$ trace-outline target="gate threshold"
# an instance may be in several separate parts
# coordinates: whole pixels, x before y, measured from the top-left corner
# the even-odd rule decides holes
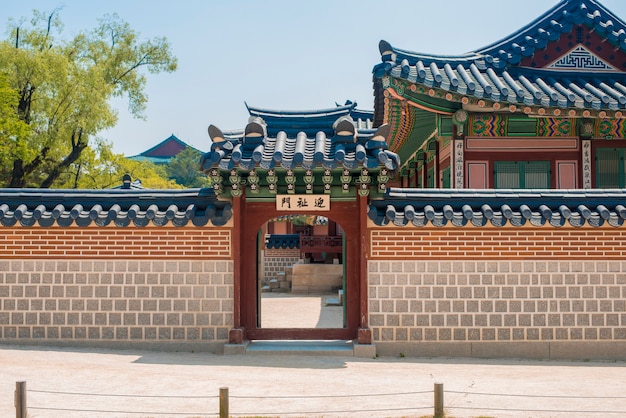
[[[224,354],[231,354],[262,355],[301,355],[324,356],[341,356],[374,357],[376,353],[374,345],[360,345],[355,343],[351,340],[252,340],[240,345],[233,345],[227,344],[224,348]]]

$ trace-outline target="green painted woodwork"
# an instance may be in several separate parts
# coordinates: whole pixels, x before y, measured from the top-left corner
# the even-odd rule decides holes
[[[334,200],[354,200],[357,195],[369,196],[374,199],[382,197],[385,193],[386,183],[392,179],[387,170],[379,168],[371,170],[363,168],[355,170],[349,170],[342,168],[328,170],[321,168],[310,170],[299,168],[292,170],[287,170],[279,167],[272,170],[265,170],[258,167],[249,172],[242,169],[220,170],[215,168],[210,170],[209,175],[213,182],[214,191],[222,198],[241,196],[245,190],[247,200],[269,201],[274,200],[277,194],[328,194]]]
[[[451,170],[450,166],[449,166],[442,169],[442,182],[441,187],[445,189],[447,189],[451,187]]]
[[[428,89],[417,87],[415,92],[410,89],[405,89],[403,94],[401,94],[403,97],[419,105],[441,112],[453,113],[457,110],[462,108],[461,103],[456,103],[448,101],[442,95],[440,98],[428,96]]]
[[[452,116],[438,115],[438,135],[441,137],[452,137],[454,133],[454,125]]]
[[[538,118],[518,117],[507,117],[507,132],[508,136],[518,136],[529,137],[537,136],[538,126]]]

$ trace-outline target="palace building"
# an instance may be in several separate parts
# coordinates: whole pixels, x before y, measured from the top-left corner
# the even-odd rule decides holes
[[[359,110],[354,102],[311,111],[278,111],[247,106],[250,118],[243,130],[229,131],[209,125],[210,146],[199,166],[212,180],[212,189],[165,190],[125,189],[90,191],[2,189],[0,197],[0,341],[7,343],[85,345],[187,349],[244,354],[260,341],[315,340],[321,343],[347,342],[356,356],[390,355],[492,357],[625,359],[626,347],[626,164],[626,24],[595,0],[564,0],[507,38],[460,56],[442,56],[399,49],[382,40],[379,45],[381,61],[373,67],[374,112]],[[323,306],[332,305],[340,318],[330,325],[321,318],[318,324],[268,325],[264,317],[270,298],[320,296]]]

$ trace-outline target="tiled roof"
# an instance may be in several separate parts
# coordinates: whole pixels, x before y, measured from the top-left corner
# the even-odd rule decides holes
[[[548,45],[558,41],[560,37],[572,32],[576,26],[606,42],[605,47],[620,65],[624,65],[622,58],[626,49],[626,25],[619,19],[595,0],[567,0],[561,2],[536,20],[508,37],[476,51],[456,56],[448,56],[421,54],[392,47],[387,41],[381,41],[379,46],[382,62],[374,67],[374,75],[379,78],[389,76],[412,83],[475,99],[484,99],[508,105],[552,107],[564,109],[617,110],[626,109],[626,74],[623,67],[614,67],[595,55],[596,49],[589,50],[579,41],[573,42],[574,50],[561,52],[563,57],[570,58],[568,54],[582,54],[586,60],[583,67],[568,68],[568,63],[556,61],[551,67],[535,68],[531,59],[535,54],[543,56]]]
[[[186,225],[203,226],[210,222],[216,226],[224,225],[232,217],[232,208],[228,203],[218,201],[212,189],[187,189],[183,191],[165,190],[137,190],[127,189],[105,190],[0,189],[0,225],[8,227],[18,224],[27,227],[38,225],[44,227],[58,226],[67,227],[74,225],[85,227],[92,225],[103,227],[111,224],[120,227],[134,226],[143,227],[151,225],[156,226],[164,226],[171,222],[173,226],[181,227]]]
[[[300,248],[300,234],[268,234],[265,238],[265,244],[266,248],[271,249],[295,249]]]
[[[223,132],[213,125],[208,128],[212,141],[211,150],[204,155],[201,162],[202,170],[208,170],[216,167],[223,170],[238,168],[249,171],[257,167],[268,170],[281,167],[288,170],[297,168],[312,169],[319,167],[327,169],[343,168],[352,170],[362,167],[370,169],[382,166],[392,171],[396,170],[399,164],[398,155],[387,150],[386,138],[390,132],[387,125],[382,126],[378,130],[359,135],[351,118],[344,116],[334,120],[333,132],[330,136],[321,131],[312,136],[303,131],[292,137],[281,131],[274,136],[267,134],[267,125],[263,119],[257,117],[247,125],[243,137],[230,140]]]
[[[561,227],[568,224],[575,227],[581,227],[587,224],[594,227],[599,227],[605,224],[620,228],[626,219],[626,190],[489,190],[415,189],[389,188],[384,200],[370,202],[368,216],[378,225],[414,226],[419,227],[430,225],[440,227],[450,225],[461,227],[466,225],[502,227],[506,225],[521,226],[528,224],[536,226],[551,225],[555,227]]]
[[[333,135],[333,123],[341,117],[350,117],[354,123],[358,131],[366,131],[373,133],[372,127],[373,111],[360,110],[356,108],[357,102],[347,101],[344,105],[337,105],[333,108],[310,110],[276,110],[266,109],[250,106],[246,102],[246,106],[251,117],[257,117],[263,119],[266,125],[267,134],[272,137],[277,136],[279,132],[284,132],[289,137],[296,137],[300,132],[304,132],[309,136],[315,136],[318,132],[322,131],[328,136]]]
[[[128,157],[130,159],[140,161],[149,161],[158,164],[163,164],[167,163],[180,152],[190,147],[196,149],[189,145],[172,134],[167,138],[149,149],[137,155]]]

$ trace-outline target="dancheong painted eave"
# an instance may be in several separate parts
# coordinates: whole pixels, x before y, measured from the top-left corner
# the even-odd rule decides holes
[[[68,227],[75,225],[81,227],[95,226],[100,227],[111,225],[122,228],[130,226],[145,227],[151,225],[161,227],[170,224],[177,227],[182,227],[187,225],[204,226],[210,223],[216,226],[222,226],[232,218],[232,206],[226,202],[219,201],[212,189],[187,189],[183,191],[171,190],[64,190],[42,189],[0,189],[0,225],[7,227],[19,225],[26,227],[36,226],[49,227],[55,226]]]
[[[368,213],[370,219],[377,225],[386,225],[423,227],[430,225],[440,227],[451,225],[458,227],[469,226],[481,227],[486,226],[503,227],[508,224],[519,227],[526,225],[562,227],[568,224],[575,227],[581,227],[587,224],[593,227],[600,227],[607,224],[613,227],[622,227],[626,218],[626,190],[525,190],[421,189],[389,188],[384,200],[370,202]]]
[[[384,87],[394,88],[394,83],[388,79],[406,82],[411,91],[462,103],[484,100],[490,104],[497,103],[497,108],[507,106],[517,110],[527,105],[526,113],[535,113],[532,107],[559,109],[553,115],[570,109],[563,116],[590,116],[592,113],[578,115],[577,111],[612,111],[622,118],[626,104],[626,24],[595,0],[568,0],[561,2],[534,21],[508,37],[483,48],[458,56],[423,54],[397,48],[384,41],[380,42],[381,63],[373,68],[375,78],[383,80]]]

